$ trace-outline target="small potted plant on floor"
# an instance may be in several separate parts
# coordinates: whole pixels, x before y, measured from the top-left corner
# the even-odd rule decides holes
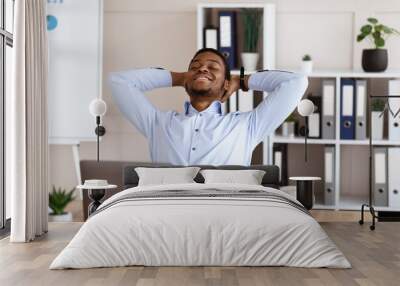
[[[286,119],[284,123],[282,125],[282,136],[287,137],[294,137],[295,135],[295,123],[296,121],[293,113],[291,113]]]
[[[257,9],[245,8],[241,10],[242,12],[242,22],[244,29],[244,49],[241,54],[242,64],[246,71],[253,71],[257,69],[257,65],[259,57],[259,55],[257,52],[257,48],[259,36],[260,25],[262,17],[261,11]]]
[[[392,35],[400,35],[400,32],[393,28],[380,24],[376,18],[367,18],[368,24],[364,25],[360,28],[360,34],[357,35],[357,42],[360,42],[367,38],[374,47],[373,49],[364,49],[362,53],[362,67],[364,71],[369,72],[381,72],[387,70],[388,60],[388,54],[386,49],[383,49],[386,43],[387,38]]]
[[[302,61],[301,69],[302,73],[307,74],[308,74],[312,73],[313,65],[312,59],[310,55],[307,54],[303,56]]]
[[[376,98],[372,101],[371,108],[371,133],[372,139],[378,140],[382,140],[383,138],[383,127],[384,119],[383,115],[381,116],[380,116],[384,110],[385,106],[384,100]]]
[[[49,215],[49,221],[56,222],[68,222],[72,221],[72,214],[69,212],[65,212],[64,210],[67,205],[73,200],[74,200],[73,193],[76,189],[73,189],[68,192],[64,189],[60,188],[56,189],[54,185],[52,191],[49,195],[49,206],[52,211]]]

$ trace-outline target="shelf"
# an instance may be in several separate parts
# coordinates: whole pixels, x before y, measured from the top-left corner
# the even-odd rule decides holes
[[[365,140],[341,140],[338,142],[342,145],[369,145],[369,140],[367,139]],[[379,140],[372,140],[372,145],[382,145],[387,146],[391,145],[400,146],[400,141]]]
[[[338,77],[359,78],[400,78],[400,69],[389,69],[384,72],[375,72],[371,73],[360,70],[326,70],[320,69],[322,70],[314,70],[311,74],[307,74],[308,77],[315,78],[334,78]],[[277,68],[280,70],[285,70],[294,72],[299,73],[303,73],[299,69],[281,68]]]
[[[313,210],[334,210],[337,208],[333,205],[327,205],[319,204],[315,204],[314,203]]]
[[[316,70],[310,74],[305,74],[310,78],[338,78],[336,77],[345,78],[400,78],[400,70],[395,70],[388,70],[384,72],[380,73],[369,73],[361,71],[353,70],[355,71],[347,70]],[[290,69],[284,68],[278,68],[275,70],[289,71],[297,73],[303,73],[299,70]],[[232,75],[240,75],[240,70],[235,69],[230,71]],[[257,71],[245,71],[245,74],[252,74]]]
[[[338,209],[343,210],[361,210],[362,203],[363,204],[368,202],[368,195],[362,196],[358,196],[342,195],[339,200],[339,202]]]
[[[308,144],[323,144],[327,145],[328,144],[332,145],[337,143],[341,145],[369,145],[369,141],[368,139],[364,140],[346,140],[324,139],[316,139],[308,138],[307,141]],[[304,137],[292,137],[276,136],[272,136],[270,137],[271,143],[278,143],[299,144],[304,144]],[[392,146],[400,146],[400,141],[380,140],[373,140],[372,143],[373,145]]]
[[[198,9],[211,8],[264,8],[266,4],[262,3],[199,3],[198,5]]]
[[[305,140],[304,137],[290,137],[278,136],[274,136],[270,138],[272,144],[273,143],[281,143],[300,144],[304,144]],[[336,142],[336,140],[332,139],[316,139],[308,138],[307,141],[308,144],[335,144]]]

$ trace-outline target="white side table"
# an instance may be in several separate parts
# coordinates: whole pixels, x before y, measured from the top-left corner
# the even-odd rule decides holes
[[[106,191],[109,190],[117,188],[117,185],[112,185],[108,184],[110,185],[101,186],[97,186],[79,185],[76,187],[79,189],[87,189],[88,191],[88,195],[89,197],[92,201],[88,207],[88,216],[89,216],[94,212],[95,212],[97,208],[101,205],[101,200],[104,196]]]
[[[306,177],[291,177],[288,179],[295,181],[296,181],[296,188],[297,190],[296,195],[296,199],[303,204],[305,208],[309,210],[312,209],[313,205],[314,198],[313,187],[313,181],[317,181],[322,179],[319,177],[308,177],[304,176]]]

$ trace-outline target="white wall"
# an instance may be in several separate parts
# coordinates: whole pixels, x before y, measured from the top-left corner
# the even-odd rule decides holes
[[[146,139],[140,134],[121,116],[111,98],[110,91],[106,83],[106,77],[109,72],[129,68],[160,66],[176,71],[182,71],[186,69],[189,61],[196,50],[196,4],[201,1],[191,0],[150,0],[142,1],[120,0],[105,0],[104,4],[103,85],[103,96],[108,105],[108,112],[104,118],[104,122],[107,132],[101,144],[101,157],[105,160],[131,160],[150,161]],[[276,0],[267,2],[276,4],[277,12],[276,19],[277,23],[276,62],[278,68],[297,68],[302,55],[307,53],[313,56],[315,68],[327,69],[332,68],[339,69],[360,68],[361,52],[366,43],[356,43],[355,39],[360,27],[368,16],[376,16],[385,24],[400,29],[400,1],[392,0]],[[76,183],[71,149],[67,146],[51,146],[52,183],[68,188],[73,187]],[[148,93],[149,100],[162,110],[174,109],[178,111],[183,111],[183,102],[187,97],[182,88],[159,89]],[[400,68],[400,37],[390,39],[387,45],[390,59],[389,68]],[[96,159],[96,143],[82,143],[80,147],[80,159]],[[263,2],[265,1],[231,1],[219,2]]]

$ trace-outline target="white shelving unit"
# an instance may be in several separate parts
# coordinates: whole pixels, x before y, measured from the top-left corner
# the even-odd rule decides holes
[[[311,79],[316,78],[328,78],[336,80],[336,94],[335,98],[336,102],[336,126],[335,139],[308,139],[308,144],[335,145],[335,204],[330,206],[326,205],[314,205],[316,209],[354,210],[360,210],[361,204],[366,203],[368,199],[368,190],[366,190],[366,195],[362,196],[340,195],[343,193],[340,188],[341,172],[340,168],[341,164],[341,150],[344,145],[368,146],[369,142],[368,140],[346,140],[340,139],[340,102],[341,94],[340,83],[342,78],[371,79],[396,79],[400,78],[400,70],[390,70],[380,73],[368,73],[361,71],[339,70],[317,70],[307,76]],[[304,137],[293,137],[295,138],[284,137],[274,134],[269,137],[269,152],[268,156],[269,160],[264,163],[272,164],[273,143],[302,144],[304,143]],[[373,140],[372,145],[389,146],[400,146],[400,141],[378,140]],[[400,211],[400,209],[396,209],[388,207],[376,207],[376,210],[396,211]],[[279,69],[285,70],[283,67]],[[290,164],[290,160],[288,160],[288,164]]]
[[[197,48],[199,49],[203,48],[203,29],[208,23],[206,21],[206,13],[208,9],[221,10],[237,10],[244,8],[260,9],[263,15],[262,28],[262,52],[262,69],[275,69],[275,4],[257,3],[199,3],[197,7]],[[268,162],[268,149],[269,143],[267,137],[263,142],[263,162]],[[235,74],[237,75],[241,72],[238,70],[231,70],[231,74]],[[266,97],[268,93],[264,93],[264,97]]]
[[[313,73],[308,75],[310,79],[327,78],[334,79],[336,83],[336,139],[308,139],[308,144],[330,145],[335,147],[335,205],[326,205],[316,204],[315,209],[355,210],[359,210],[362,203],[366,202],[367,197],[362,197],[343,195],[346,192],[341,192],[340,188],[341,172],[340,174],[341,154],[341,150],[344,145],[361,146],[368,146],[368,140],[340,140],[340,82],[342,78],[375,79],[389,79],[400,78],[400,70],[388,70],[382,73],[366,73],[361,70],[315,70]],[[251,3],[200,3],[197,8],[197,49],[203,48],[203,29],[207,24],[207,9],[226,10],[245,8],[263,9],[263,36],[262,50],[263,58],[262,69],[275,69],[275,4]],[[273,134],[263,140],[263,164],[272,164],[273,158],[273,143],[304,144],[304,138],[287,138]],[[400,146],[400,142],[384,140],[374,140],[373,145],[390,146]],[[377,207],[376,210],[395,210],[388,207]],[[232,70],[231,74],[239,74],[239,70]],[[291,69],[279,68],[279,70],[289,70]],[[297,72],[295,69],[290,71]],[[263,97],[267,96],[266,92]]]

